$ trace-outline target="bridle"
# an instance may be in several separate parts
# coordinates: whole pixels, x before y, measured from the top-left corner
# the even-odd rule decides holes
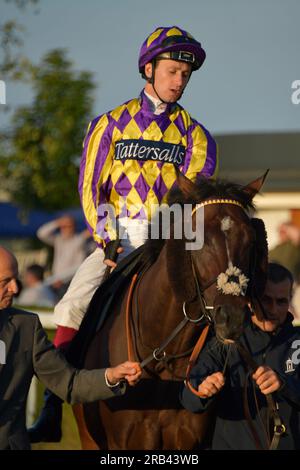
[[[209,314],[205,312],[195,319],[189,316],[186,307],[186,302],[183,302],[182,310],[183,312],[183,318],[162,343],[156,348],[147,347],[154,350],[144,359],[140,363],[141,368],[145,368],[148,364],[154,360],[158,362],[163,362],[166,366],[167,360],[167,354],[165,349],[186,326],[189,323],[196,325],[200,324],[200,322],[204,320],[211,322],[212,320]],[[140,275],[136,274],[133,277],[128,294],[126,309],[126,325],[127,347],[128,356],[129,360],[135,361],[135,357],[130,320],[131,320],[131,314],[132,301],[134,290],[148,269],[148,266]],[[191,352],[193,348],[192,348],[187,351],[178,354],[174,356],[168,356],[168,360],[187,356]],[[136,305],[135,310],[138,315],[137,298],[136,296]],[[137,293],[136,289],[135,293]]]
[[[183,309],[183,318],[179,324],[175,327],[167,338],[157,347],[152,350],[151,354],[141,361],[140,366],[143,368],[148,365],[151,361],[155,360],[159,362],[165,361],[167,356],[165,349],[173,340],[185,327],[189,323],[199,325],[203,320],[206,324],[205,333],[207,335],[209,326],[212,324],[212,318],[210,313],[214,308],[214,306],[208,305],[205,299],[204,292],[211,286],[216,283],[219,275],[208,282],[201,288],[196,274],[193,258],[191,256],[191,262],[193,274],[193,278],[195,282],[197,295],[197,299],[200,303],[200,310],[201,314],[197,319],[193,319],[187,314],[186,302],[183,302],[182,311]],[[132,299],[135,290],[148,268],[148,266],[139,274],[134,275],[128,293],[126,309],[126,323],[128,358],[133,361],[135,357],[132,336],[130,321],[130,314],[132,306]],[[221,198],[209,199],[195,205],[191,214],[192,216],[202,207],[213,204],[229,204],[239,206],[245,211],[244,207],[240,202],[233,199]],[[179,357],[185,357],[191,350],[180,354]],[[137,300],[136,302],[136,311],[138,312]]]

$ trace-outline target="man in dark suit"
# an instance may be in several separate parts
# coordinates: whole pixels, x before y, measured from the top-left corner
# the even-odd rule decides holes
[[[130,385],[134,385],[141,375],[141,370],[138,364],[128,361],[115,367],[93,370],[78,370],[69,365],[59,352],[47,338],[37,315],[10,307],[14,297],[18,291],[18,264],[12,253],[0,246],[0,346],[1,350],[0,359],[0,449],[30,449],[30,443],[26,429],[25,416],[26,401],[31,381],[34,374],[42,381],[44,385],[64,400],[70,403],[85,402],[109,398],[124,393],[125,389],[122,379],[126,379]]]

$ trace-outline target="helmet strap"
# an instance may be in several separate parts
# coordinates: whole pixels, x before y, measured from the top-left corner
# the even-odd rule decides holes
[[[154,90],[157,96],[161,102],[165,104],[169,104],[169,103],[162,99],[159,95],[155,87],[155,70],[157,62],[156,59],[153,59],[152,62],[152,75],[150,79],[150,83],[151,83]]]

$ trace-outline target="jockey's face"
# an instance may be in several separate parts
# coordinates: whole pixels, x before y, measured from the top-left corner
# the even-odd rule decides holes
[[[155,81],[154,83],[155,91],[151,83],[147,83],[145,87],[145,91],[156,98],[161,98],[163,101],[171,103],[176,102],[181,96],[188,82],[191,72],[191,66],[190,64],[169,59],[164,59],[162,60],[158,60],[155,69]],[[152,64],[148,63],[145,67],[145,73],[147,77],[152,77]],[[156,95],[155,89],[157,93]]]
[[[252,317],[252,321],[262,330],[270,332],[275,331],[279,325],[283,324],[287,317],[291,296],[292,287],[289,279],[286,279],[280,282],[276,283],[269,280],[267,281],[265,291],[261,301],[267,318],[264,317],[259,307],[257,306],[254,314]]]
[[[0,310],[10,307],[12,303],[14,294],[17,294],[19,289],[17,284],[18,268],[17,262],[13,255],[6,250],[0,247]]]

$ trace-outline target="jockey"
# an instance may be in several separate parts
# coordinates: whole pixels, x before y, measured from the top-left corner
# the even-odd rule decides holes
[[[138,65],[140,73],[147,83],[139,96],[92,120],[87,131],[80,168],[79,189],[83,209],[87,225],[98,247],[81,265],[74,276],[67,292],[55,308],[54,321],[59,326],[53,343],[60,348],[65,349],[77,332],[92,297],[100,283],[107,266],[115,267],[111,254],[117,238],[121,238],[121,245],[118,249],[119,260],[144,243],[147,236],[147,226],[155,207],[164,202],[167,193],[173,186],[176,180],[176,167],[191,180],[195,181],[198,175],[214,177],[217,171],[217,150],[215,141],[205,127],[194,119],[178,103],[193,72],[201,67],[206,57],[204,49],[189,33],[176,26],[158,28],[147,37],[140,50]],[[39,440],[51,440],[52,433],[47,416],[60,415],[50,410],[49,399],[39,420],[30,431],[32,442]],[[107,204],[112,208],[117,221],[117,228],[107,219]],[[121,233],[126,233],[126,238],[118,235],[117,230]]]

